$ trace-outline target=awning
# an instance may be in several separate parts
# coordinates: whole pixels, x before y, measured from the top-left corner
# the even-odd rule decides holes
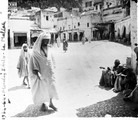
[[[93,31],[99,30],[96,28],[92,28]]]
[[[37,37],[38,37],[41,32],[42,31],[38,32],[33,32],[31,35],[32,38]]]
[[[37,26],[32,26],[31,25],[30,30],[37,31],[41,31],[41,29]]]
[[[42,31],[49,33],[57,33],[58,31],[56,29],[52,28],[50,29],[42,29]]]

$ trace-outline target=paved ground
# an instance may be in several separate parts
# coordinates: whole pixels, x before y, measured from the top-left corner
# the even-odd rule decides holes
[[[84,118],[87,107],[84,111],[84,107],[91,106],[89,105],[97,104],[97,102],[101,102],[112,99],[118,95],[110,90],[106,90],[99,87],[98,85],[101,73],[100,66],[112,66],[115,59],[120,59],[121,63],[125,63],[127,57],[130,57],[131,53],[131,48],[120,44],[106,41],[96,41],[83,45],[80,43],[69,43],[69,48],[66,54],[63,52],[62,47],[58,48],[57,47],[53,48],[55,52],[54,53],[55,58],[56,62],[56,66],[55,73],[57,89],[59,94],[59,100],[54,102],[58,109],[58,112],[53,112],[51,109],[47,112],[40,112],[39,109],[40,106],[35,106],[32,101],[31,94],[30,90],[21,85],[23,80],[18,78],[17,71],[16,67],[20,50],[19,49],[13,50],[8,50],[8,58],[9,62],[8,69],[8,78],[9,97],[12,102],[8,106],[9,117],[18,119],[24,117],[32,117],[36,119],[45,118],[60,118],[60,117],[64,118],[66,117],[75,118],[83,116]],[[105,116],[106,112],[101,116]],[[81,114],[85,114],[84,116]],[[93,116],[95,115],[90,115]]]

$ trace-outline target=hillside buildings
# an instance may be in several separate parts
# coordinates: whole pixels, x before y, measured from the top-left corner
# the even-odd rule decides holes
[[[130,38],[131,32],[130,34],[131,29],[130,18],[130,7],[124,8],[122,8],[121,4],[121,0],[83,0],[82,3],[82,11],[80,12],[78,8],[73,8],[70,12],[65,9],[61,8],[60,12],[55,8],[54,7],[46,9],[42,9],[35,11],[34,18],[34,23],[30,28],[30,37],[28,38],[31,41],[29,45],[32,45],[32,38],[37,37],[41,30],[42,31],[50,32],[51,34],[52,43],[56,41],[57,36],[60,36],[61,40],[61,42],[64,37],[67,39],[71,42],[75,41],[76,42],[81,41],[83,35],[84,36],[85,36],[89,42],[93,40],[108,39],[112,40],[113,41],[125,42],[129,44],[130,44]],[[10,33],[9,41],[13,41],[11,40],[16,38],[11,38],[11,35],[12,37],[14,26],[16,30],[20,29],[15,27],[16,24],[13,24],[13,26],[10,26],[12,24],[9,24]],[[28,10],[22,17],[24,17],[28,16],[28,14],[32,13],[32,10]],[[13,19],[9,18],[9,22],[13,21]],[[13,44],[11,48],[17,45]],[[25,31],[21,26],[20,30],[21,29]],[[26,35],[29,35],[28,31]],[[11,44],[12,42],[8,43]],[[32,21],[31,18],[30,21]]]

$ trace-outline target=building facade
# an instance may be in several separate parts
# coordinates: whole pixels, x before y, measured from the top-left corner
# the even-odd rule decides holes
[[[16,48],[21,47],[23,43],[27,43],[30,47],[30,21],[28,17],[10,17],[8,21],[8,47],[12,49],[12,48]]]
[[[58,22],[57,27],[59,32],[60,30],[61,36],[61,41],[64,37],[70,41],[81,41],[83,34],[87,39],[88,41],[91,40],[92,35],[91,32],[91,16],[85,13],[81,14],[78,13],[77,16],[75,13],[75,15],[72,13],[68,13],[71,15],[67,17],[62,16],[64,17],[59,18],[57,24]]]
[[[82,0],[82,10],[85,11],[94,10],[94,0]]]
[[[129,44],[131,43],[130,39],[131,31],[131,19],[129,15],[128,17],[126,17],[122,19],[115,22],[115,37],[118,42],[127,42],[125,43]]]
[[[16,12],[17,10],[17,2],[8,2],[8,11],[12,12]]]
[[[57,19],[53,16],[56,14],[52,11],[48,11],[45,9],[46,10],[41,10],[37,12],[36,13],[36,23],[40,28],[45,29],[55,28],[57,24]]]

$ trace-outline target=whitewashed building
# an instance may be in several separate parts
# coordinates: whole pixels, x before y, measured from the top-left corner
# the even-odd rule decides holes
[[[57,10],[53,8],[48,8],[50,9],[44,9],[37,12],[36,13],[36,21],[35,22],[42,31],[45,31],[50,33],[51,35],[51,43],[55,43],[54,42],[56,38],[57,30],[56,31],[57,23],[57,17],[56,19],[55,14],[57,14]]]
[[[48,9],[43,9],[45,10],[41,10],[37,12],[36,13],[36,25],[37,23],[39,27],[43,29],[46,29],[55,28],[57,24],[57,20],[58,19],[54,18],[55,12],[47,10]]]
[[[72,12],[68,14],[70,14],[70,16],[66,17],[64,17],[64,16],[58,19],[57,26],[59,32],[60,30],[61,35],[61,39],[65,38],[64,37],[70,41],[81,41],[81,39],[83,35],[89,40],[91,40],[91,16],[85,13],[82,14],[78,13],[78,15],[74,15]]]
[[[8,21],[8,44],[9,48],[16,48],[21,47],[23,43],[27,43],[30,47],[30,21],[28,17],[21,17],[13,16],[15,17],[10,17]]]

